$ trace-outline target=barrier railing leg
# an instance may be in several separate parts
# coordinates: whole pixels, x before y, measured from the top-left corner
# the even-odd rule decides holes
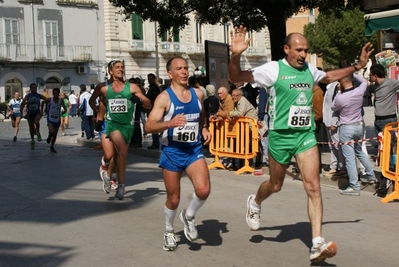
[[[234,173],[237,175],[239,175],[246,172],[253,173],[254,171],[254,170],[249,164],[249,160],[247,159],[244,160],[245,163],[243,167],[239,169]]]
[[[395,187],[393,192],[392,192],[380,201],[383,203],[387,203],[391,201],[398,200],[399,200],[399,182],[396,178],[396,181],[394,181]]]
[[[217,168],[226,169],[224,165],[220,162],[219,157],[219,156],[215,154],[215,161],[209,165],[208,164],[208,169],[210,170],[214,168]]]

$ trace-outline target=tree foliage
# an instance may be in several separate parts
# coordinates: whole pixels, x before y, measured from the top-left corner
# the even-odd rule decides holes
[[[362,0],[356,0],[348,1],[349,5],[345,5],[346,0],[108,0],[115,6],[120,8],[122,13],[129,19],[133,12],[140,16],[145,20],[156,21],[159,26],[159,35],[175,27],[181,29],[189,24],[189,13],[194,12],[198,21],[205,24],[224,24],[231,21],[235,26],[242,25],[246,26],[249,30],[258,31],[267,26],[270,34],[272,55],[272,59],[278,59],[284,56],[283,47],[284,39],[286,35],[286,27],[285,23],[286,19],[299,12],[304,9],[319,7],[321,11],[328,11],[349,8],[362,5]]]
[[[346,59],[353,63],[359,55],[362,47],[366,42],[371,41],[375,48],[377,43],[377,37],[375,33],[370,37],[366,37],[364,33],[364,13],[357,8],[352,10],[338,11],[327,14],[320,14],[314,24],[310,23],[304,27],[304,35],[308,40],[310,53],[314,53],[323,58],[325,67],[337,66],[340,60]]]

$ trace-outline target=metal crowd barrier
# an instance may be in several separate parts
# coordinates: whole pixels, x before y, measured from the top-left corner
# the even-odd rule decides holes
[[[236,117],[231,120],[220,120],[214,119],[210,121],[209,129],[212,136],[212,140],[209,146],[210,151],[215,157],[215,161],[207,167],[210,169],[216,168],[227,169],[220,160],[221,157],[225,157],[244,160],[244,166],[239,169],[234,173],[238,175],[245,172],[253,173],[254,169],[249,165],[249,159],[255,158],[259,150],[258,143],[258,129],[257,120],[249,117]]]
[[[397,156],[399,152],[398,137],[399,123],[394,122],[386,125],[384,130],[381,155],[380,160],[380,165],[382,174],[387,178],[393,181],[394,185],[394,189],[391,193],[381,200],[382,203],[387,203],[395,200],[399,200],[399,164]]]

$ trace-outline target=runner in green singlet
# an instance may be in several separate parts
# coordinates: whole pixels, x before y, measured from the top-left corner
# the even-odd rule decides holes
[[[140,88],[135,84],[125,83],[124,78],[125,71],[123,62],[115,59],[109,66],[109,72],[113,79],[112,84],[103,86],[100,91],[95,89],[91,98],[96,99],[99,97],[108,111],[106,133],[106,135],[113,144],[114,148],[113,159],[117,167],[118,179],[119,184],[116,192],[115,197],[121,200],[124,198],[125,185],[124,182],[126,167],[126,160],[128,151],[128,147],[133,131],[133,115],[134,107],[131,98],[133,93],[143,102],[142,106],[146,109],[151,109],[151,102],[142,92]],[[94,111],[98,112],[98,108]],[[107,184],[111,182],[108,180]]]
[[[272,194],[281,190],[283,183],[287,166],[294,155],[303,178],[304,187],[308,196],[308,213],[311,225],[312,235],[312,246],[310,256],[312,262],[324,260],[335,255],[337,251],[336,242],[326,242],[321,236],[323,206],[321,195],[319,171],[319,158],[315,135],[313,130],[314,124],[312,105],[313,85],[321,82],[328,84],[347,76],[364,67],[372,51],[372,45],[368,42],[363,48],[359,61],[356,65],[324,73],[305,61],[309,50],[306,38],[301,33],[291,33],[285,38],[284,49],[286,56],[283,60],[269,62],[250,71],[243,71],[240,66],[240,56],[248,47],[250,39],[246,39],[247,28],[242,26],[235,27],[231,34],[231,44],[230,49],[231,53],[229,65],[229,78],[231,82],[247,82],[256,84],[256,87],[266,87],[269,94],[269,114],[270,118],[269,133],[269,157],[270,179],[261,184],[256,195],[250,195],[247,200],[247,211],[246,218],[248,226],[253,230],[258,230],[260,223],[260,217],[261,203]]]

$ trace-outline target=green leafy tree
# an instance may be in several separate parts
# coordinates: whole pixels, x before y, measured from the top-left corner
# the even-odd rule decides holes
[[[357,8],[352,10],[338,11],[327,14],[320,14],[317,18],[314,24],[310,23],[304,27],[304,35],[308,40],[310,53],[314,53],[323,58],[323,63],[324,67],[328,67],[337,66],[340,60],[346,59],[353,63],[359,55],[362,47],[365,43],[371,41],[376,48],[377,40],[377,36],[375,33],[370,37],[366,37],[364,33],[364,13]]]
[[[129,18],[133,12],[142,17],[143,20],[158,21],[160,35],[174,27],[182,29],[189,23],[189,13],[195,12],[197,20],[202,23],[217,24],[223,24],[232,21],[235,26],[244,25],[250,30],[258,31],[267,25],[270,35],[271,43],[272,59],[279,59],[284,57],[283,46],[286,35],[286,19],[299,12],[304,9],[318,8],[322,11],[329,11],[337,9],[350,9],[354,7],[362,5],[363,0],[353,0],[349,1],[343,0],[108,0],[115,6],[121,8],[122,12]]]

